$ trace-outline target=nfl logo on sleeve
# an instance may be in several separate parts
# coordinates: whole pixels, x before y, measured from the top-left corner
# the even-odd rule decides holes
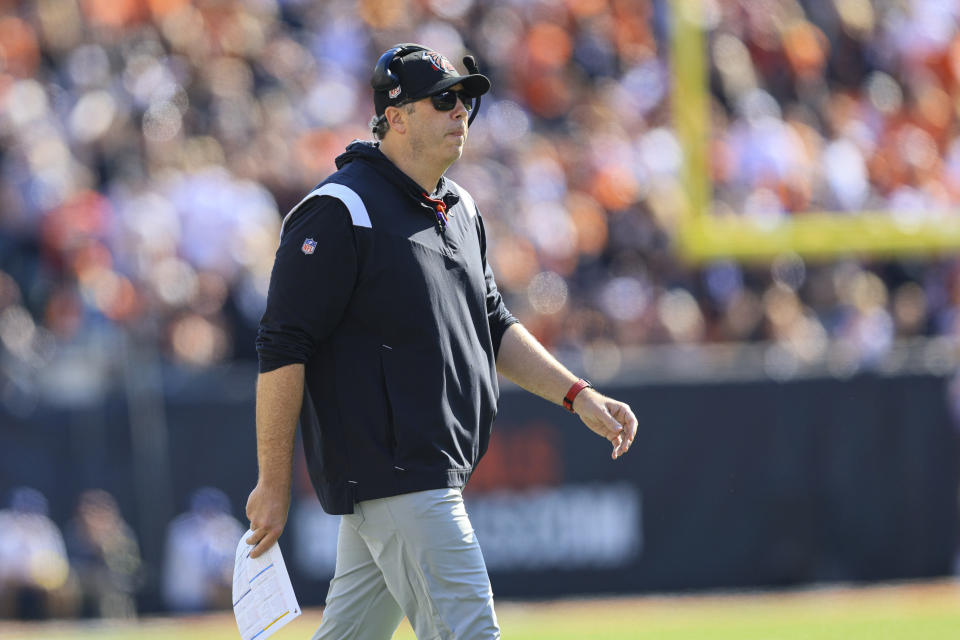
[[[301,249],[304,254],[309,255],[313,254],[315,250],[317,245],[317,241],[311,238],[306,238],[303,243]]]

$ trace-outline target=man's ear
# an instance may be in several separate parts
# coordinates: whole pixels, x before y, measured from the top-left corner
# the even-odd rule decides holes
[[[387,106],[384,113],[391,129],[399,133],[405,133],[407,128],[407,117],[408,115],[404,109],[391,106]]]

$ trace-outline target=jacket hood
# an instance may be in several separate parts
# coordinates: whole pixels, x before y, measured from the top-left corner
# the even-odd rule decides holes
[[[353,161],[361,158],[373,163],[384,162],[391,162],[382,153],[379,148],[379,143],[370,141],[360,140],[355,140],[346,147],[346,150],[335,159],[335,163],[338,170]]]
[[[335,162],[338,171],[351,162],[364,162],[370,165],[387,179],[423,206],[433,212],[436,201],[443,201],[447,207],[451,207],[459,200],[459,196],[452,191],[445,177],[441,177],[436,190],[433,194],[425,194],[424,189],[400,169],[388,158],[381,151],[378,142],[355,140],[346,147],[345,151],[336,158]]]

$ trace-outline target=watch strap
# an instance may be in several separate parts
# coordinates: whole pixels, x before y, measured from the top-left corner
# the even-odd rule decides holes
[[[589,381],[581,378],[574,383],[570,388],[563,399],[563,406],[572,413],[574,413],[573,407],[573,403],[577,395],[584,389],[593,386]]]

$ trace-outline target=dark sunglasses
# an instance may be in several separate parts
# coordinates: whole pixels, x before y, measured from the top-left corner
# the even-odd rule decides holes
[[[431,101],[435,109],[439,111],[450,111],[455,108],[458,98],[464,105],[467,112],[471,111],[473,107],[473,98],[468,95],[463,91],[448,90],[441,93],[430,96]]]

